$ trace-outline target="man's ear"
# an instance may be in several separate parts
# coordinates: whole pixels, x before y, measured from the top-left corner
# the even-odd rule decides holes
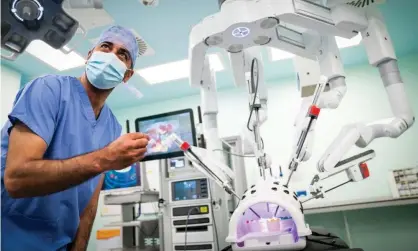
[[[91,56],[93,51],[94,50],[90,50],[87,55],[87,57],[85,63],[85,65]]]
[[[124,76],[123,81],[125,83],[127,83],[132,76],[133,76],[134,72],[134,70],[132,69],[127,69]]]

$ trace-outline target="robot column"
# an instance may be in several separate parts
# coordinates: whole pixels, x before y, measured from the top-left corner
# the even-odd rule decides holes
[[[213,150],[218,149],[222,149],[222,143],[219,137],[217,117],[218,111],[218,104],[216,88],[216,82],[214,74],[210,68],[208,57],[205,57],[202,79],[200,84],[201,92],[201,98],[203,118],[203,130],[206,140],[206,147],[208,151],[214,153],[215,156],[224,163],[225,161],[222,152],[216,151],[215,153]],[[215,233],[220,247],[226,246],[225,238],[228,233],[226,228],[222,227],[224,223],[229,221],[228,199],[230,199],[230,195],[227,195],[222,188],[217,185],[214,181],[210,181],[210,190],[212,198],[214,218],[216,226]]]

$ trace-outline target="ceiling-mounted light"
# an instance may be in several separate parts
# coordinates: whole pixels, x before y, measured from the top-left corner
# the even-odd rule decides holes
[[[190,61],[187,59],[183,60],[168,63],[159,65],[137,70],[136,72],[150,84],[155,84],[167,82],[181,79],[188,78],[190,74]],[[223,64],[218,54],[208,54],[209,63],[210,67],[215,71],[222,71],[224,68]]]
[[[44,42],[40,40],[35,40],[30,43],[26,49],[26,52],[46,63],[58,70],[62,71],[82,66],[85,64],[85,59],[75,52],[74,51],[67,54],[63,53],[61,50],[57,50],[53,48]],[[63,50],[70,50],[65,45]]]

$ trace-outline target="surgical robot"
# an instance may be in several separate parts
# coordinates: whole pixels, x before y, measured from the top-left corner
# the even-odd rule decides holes
[[[397,138],[414,124],[414,115],[406,95],[391,40],[381,15],[376,8],[358,8],[344,0],[326,1],[286,0],[220,0],[220,12],[205,18],[192,28],[190,35],[189,57],[190,61],[190,86],[201,88],[203,97],[208,86],[207,79],[212,77],[206,54],[209,49],[214,47],[228,50],[236,86],[248,84],[250,116],[246,129],[252,133],[250,140],[254,145],[254,151],[260,172],[258,182],[243,191],[235,191],[231,185],[231,181],[238,182],[228,171],[227,167],[212,156],[210,143],[206,150],[191,146],[176,135],[171,135],[171,140],[177,143],[184,152],[186,157],[200,170],[228,193],[236,198],[238,205],[229,220],[229,227],[225,241],[231,244],[233,250],[303,250],[307,244],[307,237],[313,233],[304,218],[303,203],[318,198],[323,198],[324,194],[345,184],[366,179],[370,174],[366,161],[375,157],[374,150],[369,150],[348,158],[342,159],[354,145],[363,149],[377,138],[384,137]],[[310,197],[302,201],[289,186],[293,173],[297,171],[300,163],[308,160],[311,156],[314,127],[322,109],[336,109],[346,92],[345,76],[335,36],[349,39],[360,33],[371,65],[378,68],[392,108],[393,117],[368,124],[361,122],[344,126],[339,134],[321,157],[317,164],[318,174],[312,179]],[[267,120],[267,90],[263,84],[263,71],[259,49],[266,46],[290,52],[299,57],[315,61],[319,65],[321,76],[316,83],[309,83],[317,87],[313,93],[305,95],[302,100],[301,111],[295,122],[298,133],[289,165],[289,174],[285,180],[273,179],[270,158],[264,151],[264,145],[260,132],[260,126]],[[320,182],[339,173],[346,173],[348,180],[340,185],[324,190]],[[215,145],[217,140],[216,117],[204,122],[208,134],[212,136]],[[202,99],[213,106],[205,108],[217,113],[217,104],[212,100]],[[217,97],[212,90],[213,99]]]

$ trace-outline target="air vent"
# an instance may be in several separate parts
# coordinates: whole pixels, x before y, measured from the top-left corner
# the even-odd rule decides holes
[[[137,43],[139,48],[138,56],[147,56],[154,55],[155,53],[155,52],[146,42],[134,29],[131,29],[136,38]]]
[[[139,36],[137,32],[133,29],[131,29],[132,33],[135,35],[139,50],[138,53],[137,57],[142,56],[147,56],[154,55],[155,53],[155,52],[146,42],[141,36]],[[99,38],[93,38],[95,39],[90,39],[90,42],[94,45],[96,44]]]
[[[380,4],[385,3],[385,0],[355,0],[347,2],[347,4],[358,8],[365,8],[375,4]]]

